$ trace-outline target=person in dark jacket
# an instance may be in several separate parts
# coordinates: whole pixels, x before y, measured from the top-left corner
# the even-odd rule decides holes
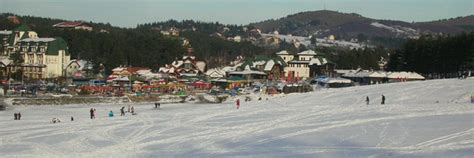
[[[18,120],[21,120],[21,114],[22,113],[18,112]]]
[[[94,111],[95,111],[92,107],[90,110],[90,115],[91,119],[94,119],[95,118]]]
[[[125,110],[124,112],[125,107],[123,107],[119,110],[121,111],[121,115],[119,116],[124,116],[125,114]]]
[[[367,95],[366,100],[366,105],[369,105],[369,97]]]
[[[382,99],[381,104],[385,104],[385,97],[382,93]]]

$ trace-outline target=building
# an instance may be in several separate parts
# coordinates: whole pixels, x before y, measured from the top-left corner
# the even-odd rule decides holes
[[[329,61],[324,57],[322,55],[315,52],[311,50],[307,50],[296,54],[296,55],[291,54],[286,51],[282,51],[275,53],[284,61],[285,61],[287,66],[284,69],[285,77],[290,79],[299,78],[305,79],[321,75],[332,76],[336,73],[334,73],[335,64]]]
[[[84,22],[62,22],[60,23],[54,24],[53,27],[63,29],[70,29],[81,30],[92,31],[93,29],[92,25],[89,24]]]
[[[32,79],[53,78],[63,76],[65,75],[64,69],[70,62],[70,55],[66,41],[61,38],[39,38],[36,32],[32,31],[26,25],[22,25],[11,31],[2,31],[2,47],[3,49],[0,56],[0,61],[6,65],[8,74],[20,71],[22,70],[23,78]],[[13,61],[9,58],[13,55],[20,59]]]
[[[196,59],[196,58],[192,53],[192,48],[188,49],[188,55],[183,56],[182,59],[177,59],[170,64],[164,65],[166,66],[159,68],[159,72],[168,74],[169,76],[173,76],[177,78],[186,77],[196,77],[202,75],[206,70],[206,64],[204,61],[200,61]]]
[[[253,70],[263,72],[268,76],[268,79],[279,79],[283,77],[284,77],[284,67],[286,66],[286,62],[281,58],[277,57],[275,57],[257,56],[253,59],[249,59],[244,62],[241,66],[241,70]]]
[[[74,59],[69,62],[64,69],[66,78],[67,77],[71,77],[75,79],[87,79],[94,78],[93,73],[93,65],[91,61],[76,59]]]

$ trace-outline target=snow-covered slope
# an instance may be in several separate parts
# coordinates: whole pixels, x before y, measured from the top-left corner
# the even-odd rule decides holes
[[[232,101],[219,104],[162,104],[160,110],[153,110],[154,105],[134,105],[138,115],[117,116],[120,105],[25,106],[16,107],[12,110],[0,112],[0,156],[5,157],[232,157],[236,156],[249,157],[466,157],[474,156],[474,104],[470,103],[470,96],[474,94],[474,78],[464,80],[455,79],[412,82],[322,90],[309,93],[284,95],[271,97],[267,100],[246,102],[241,99],[241,107],[237,110]],[[94,120],[89,119],[89,110],[92,106],[97,108],[98,118]],[[13,112],[22,112],[22,121],[13,121]],[[54,124],[50,123],[52,117],[60,117],[64,122]],[[116,112],[116,117],[109,119],[106,115],[109,110]],[[381,93],[387,98],[385,105],[380,105]],[[365,96],[370,96],[371,101],[370,105],[365,105]],[[70,116],[74,116],[75,122],[69,121]]]

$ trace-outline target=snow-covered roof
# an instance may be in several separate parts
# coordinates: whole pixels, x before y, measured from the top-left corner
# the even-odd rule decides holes
[[[271,71],[273,67],[275,64],[276,63],[272,60],[268,60],[270,61],[266,62],[266,64],[264,68],[264,71]]]
[[[205,75],[209,76],[213,78],[225,77],[226,72],[222,69],[216,68],[212,68],[214,69],[210,69],[204,73],[206,74]]]
[[[175,67],[180,67],[183,63],[183,61],[182,60],[179,60],[172,62],[172,65]]]
[[[246,70],[242,71],[237,71],[229,72],[230,75],[242,75],[251,74],[266,75],[266,73],[259,71],[249,70]]]
[[[1,58],[0,61],[1,64],[2,62],[5,66],[8,65],[13,62],[13,61],[7,58]]]
[[[375,78],[383,78],[387,77],[387,74],[384,72],[375,71],[375,72],[370,73],[368,77]]]
[[[317,80],[318,82],[329,83],[352,83],[352,81],[348,79],[340,78],[322,78]]]
[[[289,53],[285,50],[279,52],[277,52],[276,55],[289,55]]]
[[[287,62],[290,64],[308,64],[311,62],[309,60],[305,61],[294,60]]]
[[[0,31],[0,34],[4,35],[8,35],[12,34],[12,31],[4,30],[5,31]]]
[[[50,42],[55,40],[55,38],[26,38],[19,41],[23,42]]]
[[[424,77],[419,74],[415,72],[407,72],[401,71],[403,72],[395,72],[389,73],[387,77],[393,79],[401,78],[410,79],[419,79],[421,80],[426,79]]]
[[[204,61],[197,61],[196,63],[196,67],[202,72],[206,71],[205,70],[206,64]]]
[[[327,64],[327,60],[324,58],[312,58],[310,61],[309,65],[315,65],[313,64],[320,66],[326,64]]]
[[[344,74],[355,71],[356,70],[352,70],[340,69],[335,69],[334,71],[339,74]]]
[[[263,60],[261,61],[255,61],[253,62],[253,66],[251,67],[255,67],[261,65],[263,65],[267,62]]]
[[[311,50],[308,50],[298,53],[298,55],[302,55],[307,56],[305,55],[312,56],[317,55],[317,53]]]
[[[241,64],[237,66],[226,66],[221,69],[226,72],[232,71],[236,71],[236,68],[241,65]]]

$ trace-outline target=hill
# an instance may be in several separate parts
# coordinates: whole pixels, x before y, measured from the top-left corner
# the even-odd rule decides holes
[[[5,13],[0,15],[0,30],[11,30],[21,24],[25,24],[38,33],[42,37],[62,37],[67,41],[72,58],[79,58],[92,61],[97,65],[100,63],[104,64],[108,73],[115,67],[122,65],[126,65],[142,67],[149,67],[157,71],[160,66],[167,64],[187,53],[186,48],[185,41],[188,41],[194,49],[194,54],[201,60],[205,60],[211,68],[220,64],[227,63],[233,60],[237,55],[248,55],[259,54],[265,51],[261,48],[253,45],[247,42],[238,43],[216,38],[211,39],[208,34],[196,33],[190,31],[182,30],[182,36],[168,36],[164,35],[158,30],[152,29],[143,25],[135,28],[122,28],[113,26],[109,24],[88,22],[94,29],[94,31],[88,31],[68,29],[58,29],[51,26],[55,24],[66,20],[46,18],[30,16],[22,16],[16,15],[21,23],[14,23],[7,17],[14,16],[14,14]],[[207,26],[207,24],[197,25],[200,26]]]
[[[65,106],[16,106],[7,111],[0,111],[0,128],[2,129],[0,151],[1,157],[342,157],[416,157],[421,158],[444,157],[471,157],[474,153],[474,126],[472,122],[474,111],[470,98],[473,94],[474,78],[464,80],[454,79],[437,80],[384,84],[336,89],[326,89],[309,93],[272,96],[259,101],[255,99],[249,102],[241,102],[241,107],[237,110],[232,100],[219,104],[162,104],[160,110],[153,110],[151,104],[134,104],[137,115],[106,117],[109,111],[117,112],[124,104],[69,105]],[[91,121],[88,111],[92,107],[97,108],[97,118]],[[15,111],[23,114],[22,120],[11,120]],[[386,105],[380,105],[381,94],[386,95]],[[51,118],[61,118],[63,122],[55,124],[51,123]],[[370,105],[365,104],[365,96],[370,96]],[[73,122],[68,120],[71,116],[75,118]]]
[[[428,33],[433,34],[445,33],[450,34],[457,34],[463,32],[468,32],[473,31],[473,16],[460,17],[451,19],[430,22],[412,23],[390,20],[380,20],[367,18],[355,13],[344,13],[326,10],[319,11],[314,11],[298,13],[274,20],[273,19],[251,24],[249,25],[260,29],[264,32],[271,32],[276,30],[282,34],[288,34],[304,36],[314,35],[317,37],[326,37],[330,35],[334,35],[340,39],[347,39],[356,38],[360,40],[381,38],[407,38],[416,37],[422,34]]]

